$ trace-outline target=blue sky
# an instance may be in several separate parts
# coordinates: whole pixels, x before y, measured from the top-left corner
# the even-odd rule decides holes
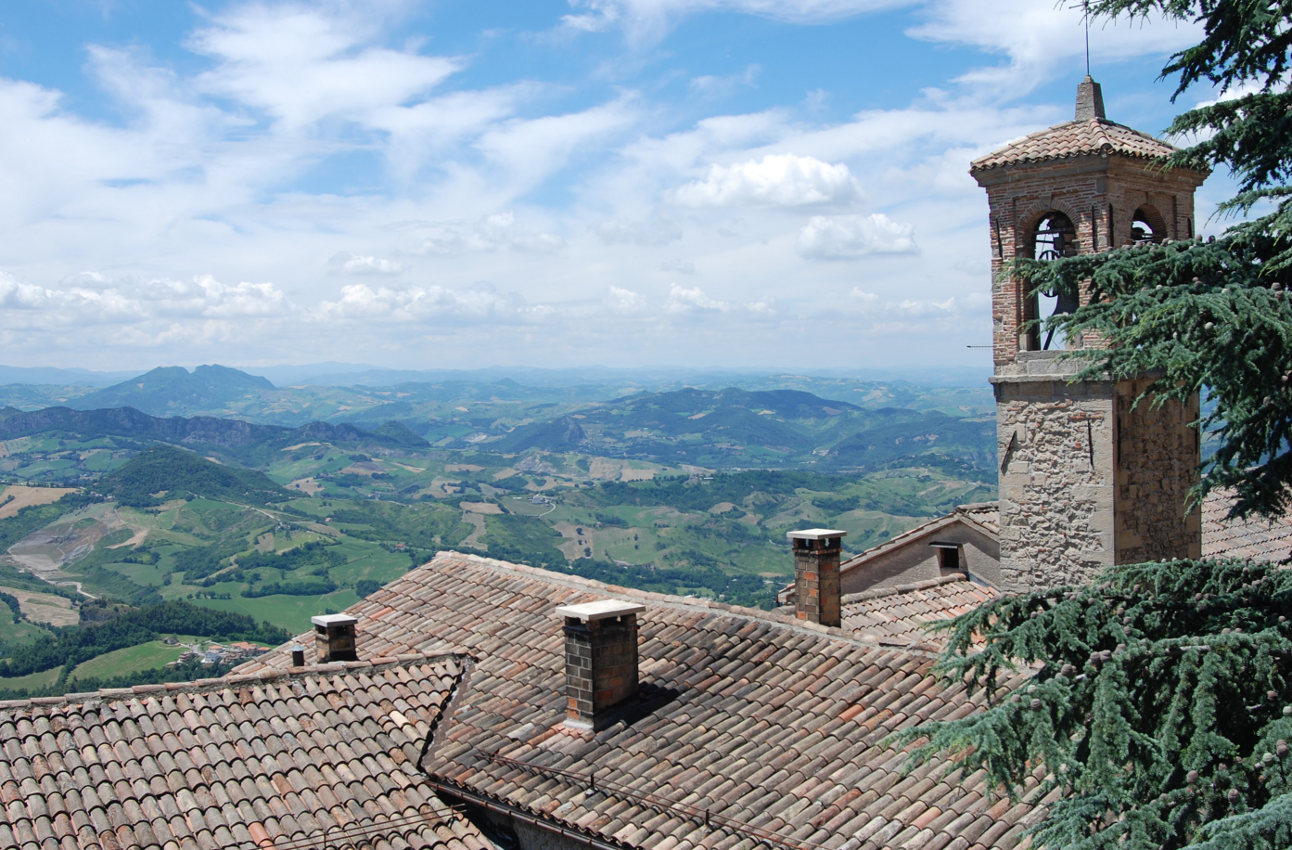
[[[659,365],[801,370],[949,364],[987,368],[990,325],[985,195],[967,174],[969,161],[1015,138],[1069,118],[1086,62],[1080,12],[1042,0],[595,0],[176,3],[153,0],[50,0],[7,4],[0,14],[0,126],[0,363],[122,369],[215,362],[238,366],[341,361],[407,368]],[[1178,110],[1215,94],[1191,91],[1172,105],[1173,84],[1156,78],[1166,56],[1197,38],[1188,24],[1143,21],[1093,26],[1091,72],[1103,85],[1110,118],[1158,134]],[[1224,178],[1214,176],[1200,193],[1200,220],[1228,193]]]

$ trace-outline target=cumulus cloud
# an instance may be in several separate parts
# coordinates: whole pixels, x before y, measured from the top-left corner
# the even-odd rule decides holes
[[[424,228],[421,232],[418,250],[423,253],[451,255],[469,253],[489,253],[503,251],[550,254],[560,251],[564,246],[564,240],[554,234],[529,230],[517,224],[514,213],[508,211],[487,216],[474,222],[443,222]]]
[[[639,314],[645,312],[647,308],[647,303],[645,297],[634,291],[612,285],[609,289],[608,306],[611,311],[618,314]]]
[[[345,252],[334,255],[329,261],[329,271],[333,274],[362,275],[396,275],[404,271],[404,265],[394,260]]]
[[[538,320],[550,314],[552,309],[544,305],[530,305],[516,292],[500,292],[490,285],[480,285],[466,289],[453,289],[436,285],[396,287],[390,286],[373,287],[366,284],[354,284],[343,287],[339,298],[319,304],[312,314],[317,321],[377,320],[403,322],[427,321],[443,319],[512,323]]]
[[[710,312],[725,313],[733,309],[729,303],[709,297],[700,287],[688,288],[673,284],[670,288],[669,294],[665,306],[666,312],[674,314],[691,314],[699,312]]]
[[[827,163],[813,157],[781,153],[728,166],[712,165],[704,179],[689,183],[676,190],[675,201],[684,206],[707,207],[758,205],[765,206],[795,206],[847,202],[859,196],[859,188],[847,165]]]
[[[813,216],[799,232],[795,248],[803,258],[827,260],[853,259],[874,254],[913,254],[919,251],[913,237],[912,225],[895,222],[882,214],[865,215],[829,216]]]
[[[27,310],[42,311],[41,320],[48,326],[109,323],[122,321],[143,322],[158,319],[227,319],[278,316],[290,307],[285,295],[271,283],[240,282],[232,285],[223,283],[210,276],[199,276],[187,281],[160,279],[139,283],[128,281],[115,282],[99,273],[89,272],[77,276],[65,287],[49,287],[20,282],[9,275],[0,274],[0,306],[13,311]]]

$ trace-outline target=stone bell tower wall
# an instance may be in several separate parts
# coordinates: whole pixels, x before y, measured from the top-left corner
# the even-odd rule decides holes
[[[1001,582],[1008,593],[1087,581],[1098,569],[1115,564],[1200,555],[1200,516],[1198,510],[1184,511],[1197,457],[1197,431],[1188,425],[1197,418],[1197,398],[1186,404],[1170,401],[1156,408],[1147,399],[1135,407],[1134,402],[1150,380],[1070,382],[1076,364],[1050,351],[1021,356],[1021,365],[1029,374],[994,377],[998,424]]]
[[[1001,582],[1005,592],[1021,592],[1058,585],[1080,583],[1098,569],[1112,564],[1115,552],[1113,498],[1116,482],[1112,444],[1115,412],[1112,382],[1085,382],[1071,386],[1064,375],[1034,375],[994,379],[998,425]]]
[[[1185,513],[1189,490],[1195,481],[1199,447],[1198,431],[1189,425],[1198,419],[1199,405],[1197,394],[1186,403],[1167,401],[1157,407],[1145,400],[1135,407],[1134,402],[1150,383],[1148,379],[1118,382],[1115,393],[1114,446],[1117,453],[1116,520],[1117,563],[1133,563],[1179,557],[1201,558],[1201,515],[1197,506]],[[1120,454],[1133,458],[1134,462],[1122,462]]]

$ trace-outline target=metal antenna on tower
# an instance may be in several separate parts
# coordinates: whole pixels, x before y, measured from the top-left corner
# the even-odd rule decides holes
[[[1091,65],[1090,60],[1089,15],[1089,0],[1081,0],[1079,6],[1082,10],[1082,14],[1085,42],[1086,76],[1089,77]],[[1078,8],[1078,4],[1074,4],[1068,8]]]

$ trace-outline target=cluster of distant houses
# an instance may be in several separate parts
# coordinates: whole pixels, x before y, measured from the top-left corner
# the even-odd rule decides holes
[[[268,651],[267,647],[243,641],[226,644],[212,643],[204,650],[193,648],[186,649],[177,660],[167,665],[173,667],[195,660],[206,666],[225,663],[237,664],[257,657]]]

